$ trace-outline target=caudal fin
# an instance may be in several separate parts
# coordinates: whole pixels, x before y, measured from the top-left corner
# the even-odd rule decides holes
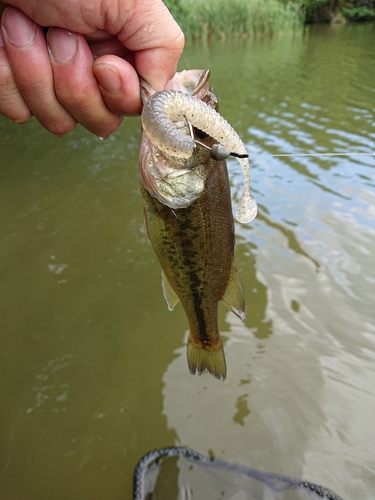
[[[202,346],[202,344],[196,344],[189,335],[187,350],[187,357],[189,370],[193,374],[197,373],[200,375],[207,369],[210,373],[218,379],[224,380],[226,377],[226,364],[221,338],[216,346]]]

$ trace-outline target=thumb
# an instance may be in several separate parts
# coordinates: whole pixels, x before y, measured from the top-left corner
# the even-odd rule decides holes
[[[117,35],[118,39],[130,50],[134,52],[134,62],[136,70],[155,90],[162,90],[166,84],[174,75],[177,69],[178,62],[183,50],[185,41],[183,32],[161,0],[138,0],[134,12]]]

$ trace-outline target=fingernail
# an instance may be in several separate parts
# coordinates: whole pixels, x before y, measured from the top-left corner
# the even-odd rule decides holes
[[[111,65],[103,63],[100,63],[93,66],[94,73],[99,83],[108,93],[115,94],[121,90],[122,86],[122,80],[117,68]]]
[[[37,28],[36,24],[18,9],[9,6],[4,12],[3,17],[3,31],[10,43],[17,47],[24,47],[32,43],[35,38]]]
[[[69,62],[73,59],[77,52],[78,48],[78,39],[75,33],[68,31],[64,29],[56,28],[50,28],[47,35],[47,39],[49,52],[52,59],[56,62],[60,64],[64,64]]]

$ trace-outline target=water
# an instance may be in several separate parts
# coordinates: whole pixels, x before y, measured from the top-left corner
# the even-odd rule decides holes
[[[144,230],[137,170],[139,119],[126,119],[120,130],[103,143],[80,128],[62,139],[53,137],[33,121],[21,128],[0,117],[0,295],[1,334],[0,339],[0,495],[2,499],[130,499],[132,474],[136,461],[151,448],[181,444],[229,461],[326,485],[346,499],[369,500],[375,497],[375,395],[375,300],[375,162],[373,157],[268,157],[252,159],[252,191],[258,203],[259,215],[250,225],[237,224],[236,262],[246,291],[248,315],[244,324],[222,306],[219,321],[225,342],[228,376],[224,383],[209,376],[190,376],[187,368],[185,346],[187,322],[180,306],[169,313],[162,294],[159,268]],[[375,128],[373,44],[375,25],[314,27],[304,37],[192,44],[185,52],[180,68],[210,68],[222,115],[235,127],[251,153],[374,152]],[[237,160],[229,161],[234,208],[242,192],[242,172]]]

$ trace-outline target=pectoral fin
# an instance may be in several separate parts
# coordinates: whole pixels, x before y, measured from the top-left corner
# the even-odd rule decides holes
[[[246,313],[245,312],[245,302],[243,286],[238,275],[238,273],[234,265],[232,265],[230,276],[226,290],[221,300],[227,307],[243,321],[245,320]]]
[[[168,307],[168,308],[171,312],[179,301],[179,299],[169,283],[164,271],[162,271],[162,286],[164,297],[167,303]]]

